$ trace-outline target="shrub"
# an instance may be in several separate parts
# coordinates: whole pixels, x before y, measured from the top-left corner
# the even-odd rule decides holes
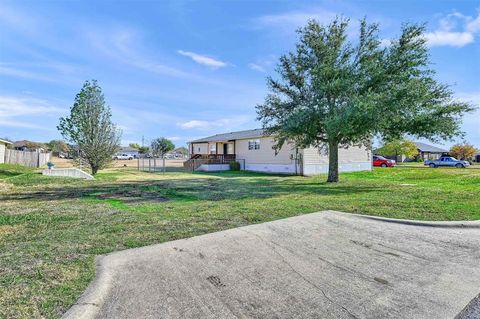
[[[229,166],[230,166],[230,170],[235,171],[239,171],[240,169],[240,163],[236,161],[230,161]]]

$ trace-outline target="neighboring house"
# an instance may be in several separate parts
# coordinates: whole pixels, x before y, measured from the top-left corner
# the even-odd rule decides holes
[[[442,155],[447,154],[448,154],[448,150],[447,150],[434,146],[420,142],[414,142],[417,146],[419,154],[418,153],[417,159],[419,158],[425,160],[434,160],[439,159]]]
[[[46,150],[40,146],[42,144],[40,143],[34,142],[26,140],[20,140],[22,141],[17,141],[13,143],[13,147],[15,150],[24,151],[44,152]]]
[[[5,161],[5,154],[7,146],[8,145],[12,144],[12,142],[6,140],[0,139],[0,164],[4,163]]]
[[[129,147],[129,146],[127,147],[121,147],[121,148],[117,153],[118,155],[123,154],[130,155],[128,156],[133,156],[134,158],[138,158],[139,156],[139,150],[135,148]]]
[[[314,175],[328,172],[328,155],[320,152],[318,148],[311,147],[302,149],[294,147],[290,144],[286,144],[277,152],[272,148],[274,144],[274,138],[266,134],[263,129],[256,129],[243,131],[220,134],[188,142],[191,159],[184,164],[195,170],[225,170],[229,169],[228,163],[235,160],[240,163],[242,169],[261,172],[283,173],[305,175]],[[372,160],[371,151],[364,147],[339,148],[339,170],[344,172],[348,171],[371,170],[372,166]]]

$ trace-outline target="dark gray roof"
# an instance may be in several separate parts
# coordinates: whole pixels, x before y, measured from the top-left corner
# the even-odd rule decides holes
[[[414,142],[417,146],[418,149],[423,152],[440,153],[445,153],[449,151],[445,149],[444,149],[434,146],[420,142]]]
[[[255,138],[267,136],[263,129],[251,129],[253,130],[249,130],[233,132],[218,134],[211,136],[191,141],[189,142],[191,143],[210,142],[216,142],[232,140]]]

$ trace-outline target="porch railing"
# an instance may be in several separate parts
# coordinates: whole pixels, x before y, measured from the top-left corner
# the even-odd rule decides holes
[[[197,169],[203,164],[228,164],[232,161],[236,161],[236,156],[233,154],[194,154],[190,159],[184,162],[184,167],[192,171]]]

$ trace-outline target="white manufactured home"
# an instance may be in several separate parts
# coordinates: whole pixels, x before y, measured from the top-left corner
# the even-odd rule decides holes
[[[309,176],[328,172],[328,156],[316,148],[312,147],[301,149],[287,143],[277,152],[273,149],[274,138],[266,134],[263,129],[250,130],[220,134],[199,139],[189,142],[190,159],[184,165],[194,170],[213,171],[228,170],[230,161],[236,161],[240,163],[241,169],[260,172],[283,173]],[[339,148],[339,170],[343,172],[367,170],[372,170],[372,155],[370,150],[362,146],[353,146],[346,148]]]
[[[7,145],[12,144],[11,142],[1,139],[0,140],[0,164],[4,163],[5,161],[5,157],[6,149]]]

